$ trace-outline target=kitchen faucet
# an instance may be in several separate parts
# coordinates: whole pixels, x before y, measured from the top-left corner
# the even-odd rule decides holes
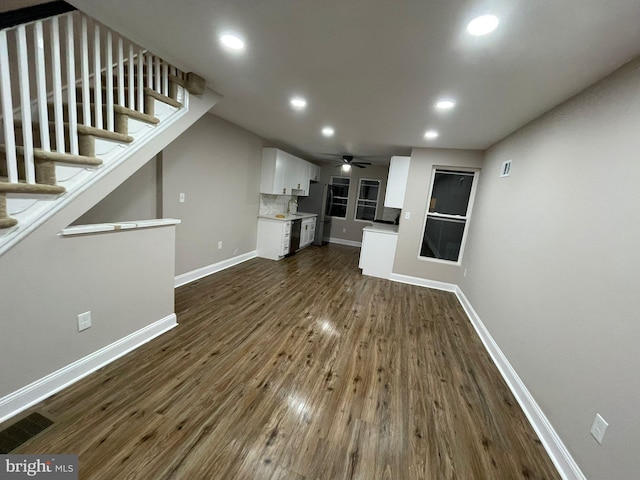
[[[288,214],[292,213],[291,210],[291,203],[293,202],[295,206],[294,213],[297,212],[297,200],[296,198],[292,198],[288,201],[287,206],[287,214]]]

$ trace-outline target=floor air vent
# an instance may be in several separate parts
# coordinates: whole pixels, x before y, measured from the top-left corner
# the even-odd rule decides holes
[[[53,424],[53,421],[36,412],[34,412],[8,427],[0,432],[0,454],[5,454],[9,453]]]

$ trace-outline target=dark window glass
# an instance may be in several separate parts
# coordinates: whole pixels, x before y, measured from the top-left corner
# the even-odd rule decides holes
[[[428,217],[420,253],[421,256],[453,261],[457,261],[459,256],[466,221],[462,220],[443,219],[435,217]]]
[[[429,208],[429,212],[444,214],[465,216],[467,211],[474,177],[472,173],[458,172],[436,171],[430,203]]]

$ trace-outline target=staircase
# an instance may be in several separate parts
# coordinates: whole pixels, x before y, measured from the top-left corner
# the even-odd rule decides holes
[[[144,143],[162,132],[164,126],[174,121],[189,108],[189,94],[201,95],[205,90],[204,80],[193,73],[185,73],[78,11],[74,11],[20,25],[0,31],[0,96],[2,124],[0,135],[0,255],[102,176],[122,162]]]

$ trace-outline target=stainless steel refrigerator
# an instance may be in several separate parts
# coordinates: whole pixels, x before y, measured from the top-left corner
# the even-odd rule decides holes
[[[332,197],[331,190],[327,184],[312,182],[309,188],[309,195],[305,197],[298,197],[298,211],[317,214],[315,234],[313,245],[322,245],[328,243],[328,239],[330,231],[331,218],[328,214],[331,209]]]

